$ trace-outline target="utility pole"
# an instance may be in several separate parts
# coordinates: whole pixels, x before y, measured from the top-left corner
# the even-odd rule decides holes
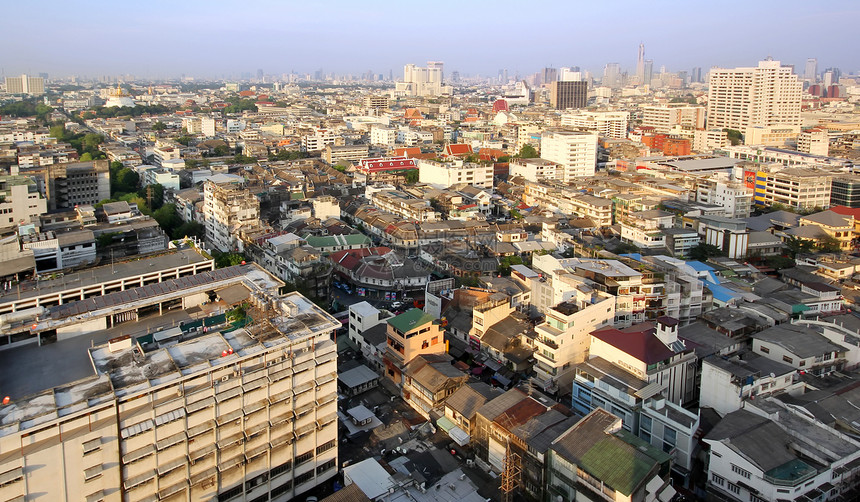
[[[152,204],[152,185],[147,185],[146,194],[147,192],[147,206],[148,206],[151,211],[153,207]]]

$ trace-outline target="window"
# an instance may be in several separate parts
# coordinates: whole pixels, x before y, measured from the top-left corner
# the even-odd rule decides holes
[[[295,465],[298,466],[310,460],[314,457],[314,453],[313,450],[307,452],[297,456],[295,459]]]
[[[711,478],[712,483],[718,486],[724,486],[725,480],[724,478],[720,476],[715,473],[712,473],[712,480]]]
[[[314,478],[315,474],[313,470],[295,477],[295,486],[299,487],[298,486]]]
[[[763,353],[770,353],[769,348],[768,348],[764,346],[760,346],[760,351]]]
[[[292,461],[288,461],[285,463],[278,466],[270,470],[270,476],[273,478],[290,470],[292,465]]]
[[[792,358],[788,356],[783,356],[783,361],[788,363],[791,364],[793,363],[793,358]]]
[[[732,471],[737,474],[738,474],[747,479],[751,479],[751,472],[748,471],[734,464],[731,464]]]
[[[750,496],[750,502],[767,502],[767,500],[763,498],[751,493]]]
[[[735,494],[739,494],[740,492],[740,487],[737,485],[729,482],[727,485],[728,490],[733,493]]]
[[[318,455],[336,446],[336,440],[332,440],[328,442],[321,445],[317,447],[316,452]]]

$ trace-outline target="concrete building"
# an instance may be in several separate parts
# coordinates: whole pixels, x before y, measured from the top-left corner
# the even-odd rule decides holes
[[[239,231],[244,228],[250,228],[259,224],[260,202],[249,190],[234,182],[220,184],[208,180],[204,183],[203,208],[203,216],[207,241],[223,252],[230,252],[242,245],[239,239]]]
[[[679,104],[670,104],[641,107],[642,113],[642,126],[650,127],[654,127],[656,133],[667,134],[671,133],[675,126],[687,127],[696,130],[705,128],[705,107],[678,103]]]
[[[550,105],[557,110],[563,110],[577,108],[584,108],[587,103],[587,92],[588,84],[584,81],[554,81],[550,83]]]
[[[397,130],[394,128],[386,126],[372,126],[370,132],[370,143],[373,145],[377,145],[393,147],[395,144],[397,136]]]
[[[532,158],[528,159],[522,158],[511,158],[509,166],[509,172],[510,176],[522,176],[526,181],[538,182],[557,179],[558,170],[560,166],[558,163],[539,158]]]
[[[48,200],[48,206],[50,210],[63,209],[72,209],[78,205],[92,205],[110,198],[110,182],[109,163],[106,159],[97,161],[62,164],[47,166],[46,171],[47,185],[46,196]]]
[[[696,191],[696,201],[701,203],[714,204],[725,208],[725,217],[740,219],[744,219],[749,217],[751,211],[753,194],[753,190],[742,183],[736,182],[728,182],[708,179],[698,184]]]
[[[35,331],[68,330],[85,343],[61,339],[50,347],[32,346],[17,356],[42,365],[45,357],[58,357],[69,371],[51,373],[38,381],[22,370],[14,381],[15,368],[4,362],[4,381],[13,403],[2,407],[1,449],[16,453],[0,457],[4,498],[33,498],[36,493],[51,500],[99,500],[112,501],[232,499],[286,501],[332,478],[337,470],[336,351],[330,335],[339,322],[297,293],[278,296],[279,282],[254,265],[227,268],[167,281],[165,289],[142,286],[130,293],[116,293],[51,307],[50,320],[38,322]],[[182,309],[198,308],[212,288],[235,301],[243,294],[267,313],[262,323],[232,331],[223,314],[205,315],[198,320],[172,325],[140,321],[160,329],[137,338],[122,333],[143,331],[135,324],[105,331],[105,316],[178,302]],[[19,394],[24,388],[33,394]]]
[[[23,74],[18,77],[5,77],[6,92],[10,94],[17,94],[40,95],[45,94],[44,83],[44,78],[40,77],[34,77]]]
[[[802,84],[790,67],[781,66],[779,61],[768,60],[759,62],[757,67],[749,67],[730,69],[713,68],[710,72],[707,117],[709,128],[727,128],[742,131],[749,127],[783,125],[801,125],[800,112]]]
[[[178,145],[166,144],[158,144],[153,150],[154,163],[160,167],[165,167],[165,162],[168,161],[181,159],[181,151]]]
[[[585,360],[589,352],[590,340],[590,333],[603,327],[611,326],[615,316],[615,300],[613,296],[598,290],[584,287],[571,291],[571,298],[547,310],[544,322],[535,327],[535,362],[534,368],[537,381],[544,390],[551,392],[568,386],[574,377],[573,366]]]
[[[777,203],[797,209],[809,209],[817,207],[826,207],[830,206],[832,174],[824,171],[801,168],[784,168],[778,165],[762,166],[754,173],[755,187],[753,203],[758,206],[769,206]]]
[[[484,188],[493,188],[493,165],[486,166],[465,162],[459,159],[445,162],[440,162],[422,159],[418,162],[420,182],[429,184],[437,188],[448,188],[453,185],[462,184],[472,185]]]
[[[427,67],[419,67],[413,64],[408,64],[404,66],[404,74],[403,81],[395,83],[395,96],[412,96],[433,97],[451,93],[451,87],[443,85],[443,63],[430,61]]]
[[[778,394],[792,386],[796,369],[784,363],[752,353],[742,353],[731,357],[710,356],[702,360],[701,382],[699,402],[700,406],[712,408],[722,416],[743,408],[745,400],[757,398],[761,399],[769,395]]]
[[[752,336],[752,352],[772,360],[785,363],[795,369],[811,373],[818,376],[842,370],[848,356],[849,348],[834,342],[817,332],[814,326],[791,324],[783,324],[771,327]]]
[[[627,137],[627,129],[629,116],[628,112],[578,110],[574,112],[564,113],[561,118],[561,125],[565,127],[569,127],[585,131],[597,133],[599,136],[607,138],[624,139]]]
[[[47,200],[41,196],[38,186],[34,180],[28,177],[20,176],[0,176],[0,227],[6,227],[24,223],[30,223],[33,218],[45,213],[47,209]]]
[[[419,309],[413,308],[406,312],[387,320],[387,350],[384,356],[384,362],[387,376],[398,385],[403,385],[402,376],[406,370],[406,366],[417,356],[431,354],[443,354],[447,352],[443,329],[440,321]]]
[[[541,136],[541,158],[558,163],[560,167],[560,176],[557,172],[556,179],[564,183],[569,183],[580,177],[594,176],[597,162],[597,147],[598,135],[593,133],[562,131],[545,131]]]
[[[814,128],[800,132],[797,138],[797,147],[798,151],[814,155],[829,156],[829,135],[827,130],[822,128]]]
[[[630,213],[627,218],[621,222],[621,240],[635,245],[640,248],[647,249],[653,249],[665,247],[666,244],[665,235],[661,229],[668,228],[673,228],[675,217],[672,213],[658,210],[649,210]]]
[[[707,490],[723,500],[761,502],[779,500],[793,501],[820,500],[851,500],[857,497],[857,475],[860,470],[860,444],[853,438],[772,398],[756,401],[754,406],[728,413],[702,440],[710,446],[707,477]]]
[[[749,126],[741,132],[744,132],[744,145],[753,145],[775,147],[783,147],[797,138],[800,132],[800,124],[778,124],[766,126]]]

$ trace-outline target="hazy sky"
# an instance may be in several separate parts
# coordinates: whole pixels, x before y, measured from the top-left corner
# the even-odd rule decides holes
[[[4,2],[4,42],[0,46],[0,67],[6,75],[46,72],[52,75],[128,75],[165,77],[233,75],[262,69],[268,74],[315,72],[358,73],[370,71],[401,76],[404,63],[425,64],[427,60],[444,60],[446,75],[457,69],[462,74],[496,75],[502,67],[525,76],[545,66],[578,66],[600,73],[605,62],[619,62],[627,71],[635,68],[638,44],[644,41],[647,59],[653,59],[655,73],[664,64],[669,71],[688,70],[694,66],[749,66],[769,55],[801,70],[807,57],[818,57],[819,70],[835,65],[847,73],[860,70],[856,25],[860,17],[860,3],[856,0],[745,0],[648,0],[635,2],[606,0],[520,1],[441,0],[429,2],[365,0],[245,1],[191,0],[37,1]]]

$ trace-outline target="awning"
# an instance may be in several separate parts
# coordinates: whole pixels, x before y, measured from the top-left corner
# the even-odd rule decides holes
[[[439,418],[436,422],[440,429],[441,429],[447,433],[451,429],[457,426],[451,420],[444,416]]]
[[[470,438],[469,434],[462,429],[457,426],[455,426],[448,431],[449,436],[459,445],[464,446],[470,442]]]
[[[508,386],[511,382],[511,380],[502,374],[498,372],[492,377],[503,386]]]
[[[229,305],[234,305],[246,300],[249,298],[249,291],[244,285],[232,285],[216,291],[216,293],[220,299]]]

